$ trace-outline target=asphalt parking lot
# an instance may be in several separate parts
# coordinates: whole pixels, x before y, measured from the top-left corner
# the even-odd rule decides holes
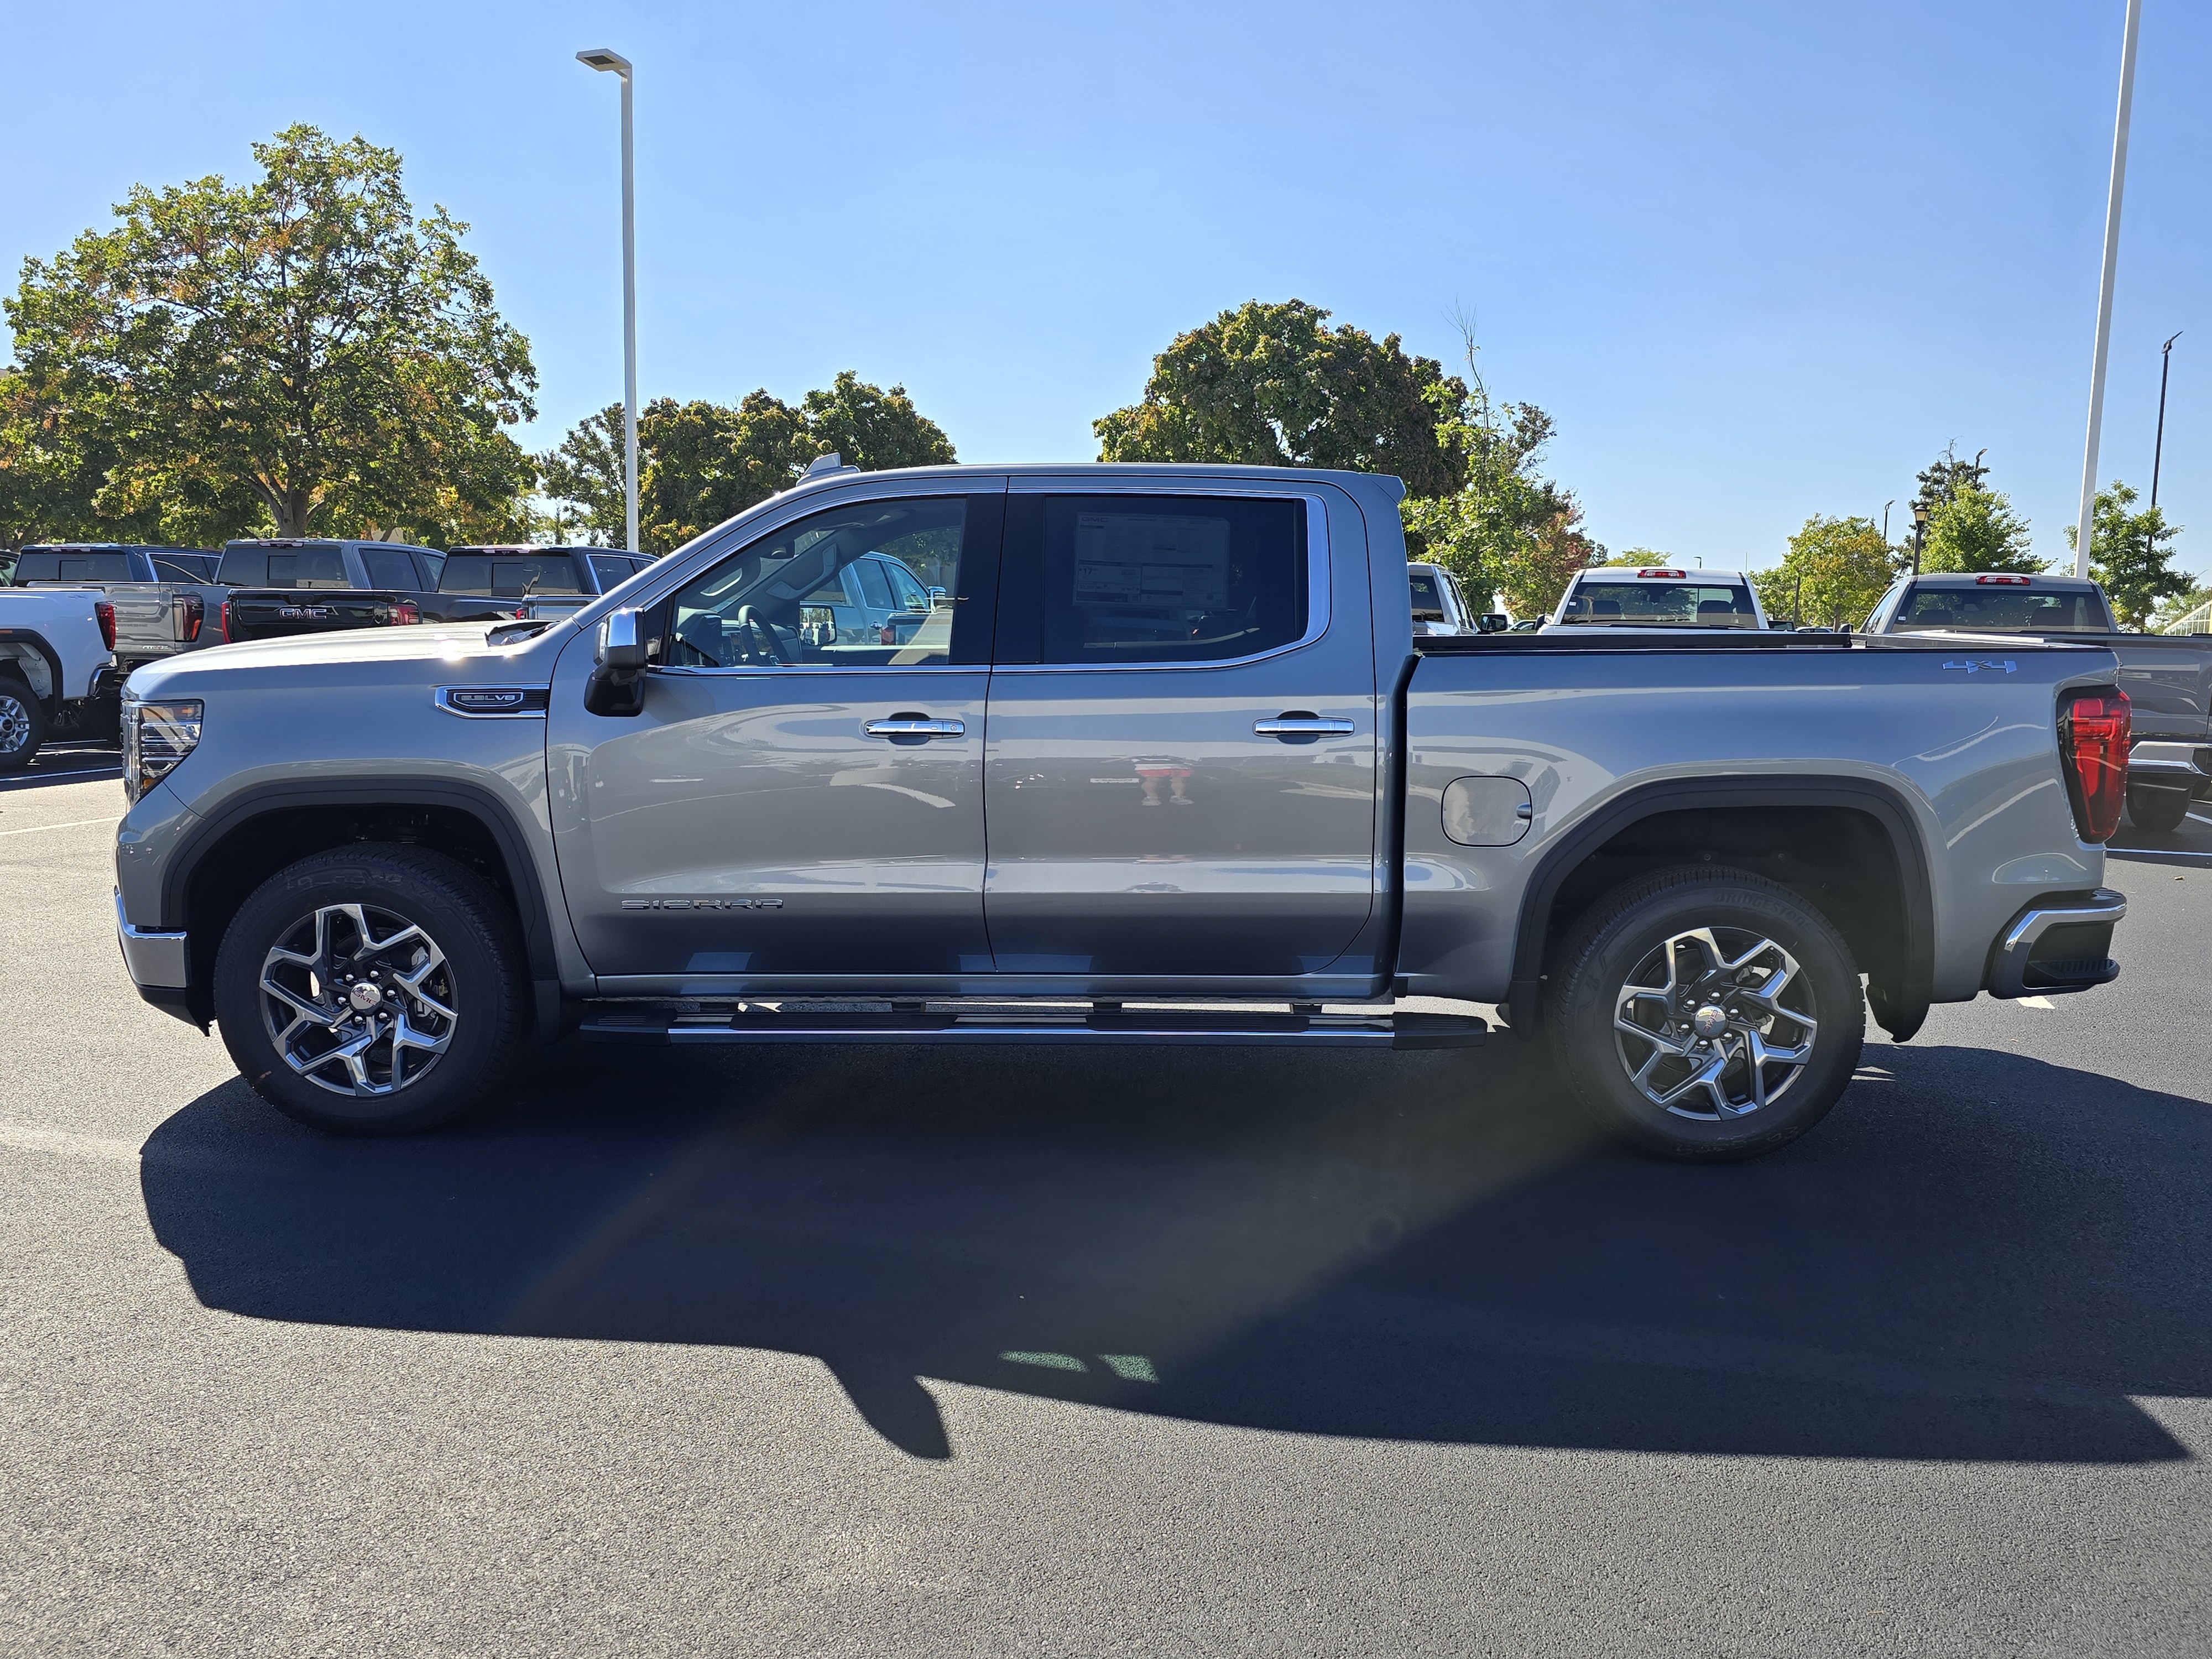
[[[0,1650],[27,1654],[1350,1654],[2204,1653],[2212,1612],[2212,1083],[2204,942],[2212,926],[2212,821],[2114,860],[2107,879],[2130,895],[2118,985],[2047,1005],[1942,1007],[1910,1045],[1870,1040],[1860,1079],[1825,1126],[1777,1157],[1730,1170],[1660,1168],[1588,1144],[1510,1038],[1480,1052],[1365,1056],[905,1050],[648,1055],[567,1046],[540,1057],[494,1112],[443,1136],[373,1145],[326,1142],[276,1117],[237,1081],[221,1048],[136,1000],[112,944],[107,829],[123,808],[110,752],[57,749],[0,789]]]

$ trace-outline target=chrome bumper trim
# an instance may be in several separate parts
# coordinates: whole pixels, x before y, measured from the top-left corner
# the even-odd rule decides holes
[[[2127,913],[2124,896],[2113,890],[2099,889],[2086,900],[2073,904],[2027,909],[2014,920],[1993,950],[1988,988],[1992,995],[2002,999],[2093,988],[2093,984],[2109,982],[2109,979],[2077,985],[2030,988],[2025,981],[2034,948],[2052,927],[2067,924],[2120,921]]]
[[[184,988],[188,985],[186,933],[137,929],[128,922],[118,889],[114,895],[118,940],[125,965],[134,983],[142,988]]]

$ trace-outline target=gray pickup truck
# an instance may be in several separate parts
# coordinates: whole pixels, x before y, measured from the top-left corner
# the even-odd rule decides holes
[[[66,586],[96,588],[110,605],[106,623],[119,673],[126,676],[140,665],[216,642],[221,607],[227,590],[212,580],[217,556],[204,550],[110,544],[50,544],[26,546],[18,556],[9,582],[19,587]]]
[[[2030,639],[2099,645],[2114,652],[2120,685],[2130,699],[2133,720],[2125,811],[2136,828],[2157,835],[2179,829],[2192,800],[2212,799],[2212,636],[2118,632],[2101,586],[2087,579],[2061,575],[1946,573],[1907,576],[1896,582],[1871,611],[1863,631],[1872,635],[1963,635],[1986,647],[1987,662],[2006,661],[2002,639]]]
[[[1977,672],[1956,645],[1755,631],[1415,637],[1394,478],[1268,468],[1072,465],[849,473],[803,484],[721,526],[568,618],[389,629],[221,647],[141,672],[125,706],[127,812],[116,841],[118,921],[128,969],[146,1000],[222,1036],[252,1085],[287,1115],[333,1132],[389,1133],[434,1125],[479,1100],[530,1036],[657,1045],[799,1042],[1472,1046],[1491,1033],[1487,1018],[1394,1009],[1412,996],[1498,1006],[1516,1037],[1546,1040],[1572,1096],[1644,1147],[1681,1158],[1740,1158],[1787,1141],[1823,1115],[1852,1077],[1866,1014],[1906,1038],[1934,1001],[2085,990],[2116,975],[2102,843],[2118,821],[2129,716],[2105,648],[2008,646],[2006,672]],[[946,589],[916,625],[849,639],[809,616],[848,564],[880,554]]]

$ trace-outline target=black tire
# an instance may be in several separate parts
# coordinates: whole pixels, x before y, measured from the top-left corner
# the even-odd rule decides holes
[[[510,1067],[525,1032],[531,986],[514,915],[488,884],[456,861],[419,848],[388,843],[363,843],[307,858],[275,874],[248,897],[224,932],[213,981],[216,1018],[230,1055],[255,1091],[289,1117],[330,1133],[366,1135],[414,1133],[450,1121],[483,1099]],[[280,988],[339,1013],[337,1035],[263,988],[264,967]],[[296,963],[271,960],[279,946],[313,954],[319,938],[328,976]],[[340,1000],[349,972],[360,991],[378,988],[368,1013]],[[335,1051],[348,1038],[369,1042],[356,1066]],[[280,1012],[295,1029],[283,1032],[300,1065],[285,1059],[273,1021]],[[420,1040],[443,1036],[448,1046],[427,1054]],[[382,1093],[341,1092],[362,1081]],[[357,920],[337,907],[361,906]],[[404,1032],[392,1010],[408,1016]],[[381,941],[385,951],[359,948]]]
[[[13,772],[27,766],[45,742],[48,724],[43,705],[24,680],[13,672],[0,673],[0,773]]]
[[[2186,789],[2169,789],[2138,786],[2127,788],[2125,798],[2127,816],[2134,827],[2148,834],[2167,835],[2179,829],[2189,813],[2190,796]]]
[[[1577,921],[1552,962],[1545,1015],[1551,1050],[1575,1095],[1603,1127],[1656,1157],[1720,1163],[1758,1156],[1793,1139],[1821,1120],[1853,1077],[1863,1040],[1864,1007],[1856,970],[1845,944],[1825,917],[1786,888],[1747,872],[1706,866],[1670,868],[1633,879],[1601,896]],[[1753,1036],[1773,1050],[1810,1049],[1802,1064],[1762,1064],[1754,1089],[1749,1057]],[[1678,1018],[1716,1007],[1728,1020],[1705,1042]],[[1615,1010],[1625,1002],[1630,1024],[1656,1027],[1665,1041],[1634,1037],[1615,1029]],[[1652,985],[1672,985],[1693,997],[1626,994]],[[1762,1012],[1751,1002],[1770,983],[1777,1012]],[[1696,940],[1667,946],[1705,928],[1721,953]],[[1711,963],[1739,963],[1733,975],[1711,973]],[[1797,973],[1784,975],[1778,950],[1797,963]],[[1698,1076],[1723,1060],[1726,1067],[1700,1085]],[[1657,1100],[1679,1086],[1689,1091],[1668,1104]],[[1802,1016],[1814,1027],[1810,1045],[1804,1044]],[[1743,956],[1755,941],[1769,949]]]

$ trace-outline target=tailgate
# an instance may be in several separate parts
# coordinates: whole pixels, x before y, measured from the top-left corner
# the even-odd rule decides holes
[[[232,642],[408,623],[419,619],[410,601],[398,593],[343,590],[233,591],[227,603],[224,637]]]

